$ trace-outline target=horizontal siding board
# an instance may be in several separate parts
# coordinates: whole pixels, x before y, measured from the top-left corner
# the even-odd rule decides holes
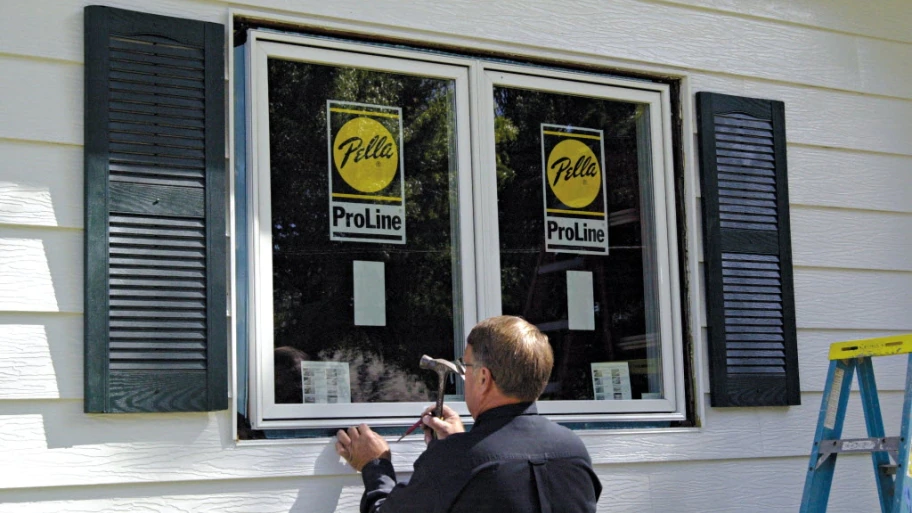
[[[791,208],[793,255],[796,265],[806,266],[901,271],[912,271],[912,214],[837,210],[833,209],[816,209],[804,207]],[[910,203],[912,203],[912,189],[908,189]]]
[[[861,153],[824,148],[816,148],[797,145],[789,147],[789,162],[790,176],[789,187],[790,199],[793,204],[824,206],[855,209],[912,213],[912,202],[909,195],[912,190],[912,157]]]
[[[82,315],[0,313],[0,370],[0,400],[13,400],[72,399],[81,398],[83,394],[82,339]],[[0,448],[5,444],[0,440]]]
[[[78,147],[0,140],[0,160],[3,164],[3,170],[0,176],[0,224],[44,226],[55,226],[80,229],[83,225],[83,197],[82,150]]]
[[[912,61],[912,46],[763,20],[735,16],[659,3],[646,3],[629,0],[595,4],[583,1],[566,4],[547,4],[518,12],[513,4],[470,0],[446,3],[410,3],[391,0],[364,5],[356,0],[309,5],[303,14],[340,19],[340,12],[348,13],[344,21],[401,28],[408,19],[408,28],[435,33],[470,45],[478,40],[558,48],[575,53],[732,74],[875,94],[911,97],[907,84],[912,78],[912,68],[896,64]],[[0,25],[11,41],[26,40],[39,25],[50,35],[38,44],[6,43],[1,51],[82,62],[81,48],[71,42],[78,41],[81,3],[70,0],[64,5],[55,4],[42,19],[13,18],[7,25]],[[227,4],[195,2],[148,5],[123,1],[124,6],[143,7],[156,13],[223,22]],[[281,0],[247,1],[237,7],[288,11],[288,5]],[[723,42],[727,51],[717,52]],[[592,18],[603,20],[593,24]]]
[[[33,312],[58,312],[81,313],[83,306],[82,289],[83,285],[82,246],[82,233],[74,230],[51,230],[40,228],[22,228],[0,227],[0,311]]]
[[[202,513],[357,513],[363,488],[360,477],[355,475],[318,479],[283,478],[267,479],[231,479],[200,482],[180,482],[153,484],[100,486],[64,488],[44,488],[37,492],[33,490],[0,490],[0,513],[20,512],[26,510],[32,513],[134,513],[138,511],[180,511]]]
[[[86,415],[81,412],[82,401],[0,402],[0,414],[12,426],[4,430],[0,462],[3,468],[17,470],[4,477],[6,488],[19,488],[165,482],[258,478],[355,475],[350,467],[340,463],[329,438],[294,442],[294,451],[286,444],[248,444],[227,450],[231,424],[228,413],[113,415]],[[719,459],[805,457],[809,451],[822,394],[803,393],[802,406],[742,409],[707,409],[703,429],[667,430],[583,431],[580,435],[596,464],[625,464]],[[393,453],[394,464],[401,472],[410,472],[412,463],[425,447],[422,440],[402,441]],[[880,397],[888,433],[898,431],[902,393],[883,392]],[[849,411],[859,413],[846,418],[845,436],[862,436],[865,427],[857,392],[849,402]]]
[[[849,33],[880,39],[887,39],[912,43],[912,33],[908,30],[912,23],[912,10],[906,0],[885,0],[867,3],[861,3],[856,0],[765,0],[761,2],[744,2],[740,0],[664,0],[685,6],[716,10],[735,15],[764,18],[786,23],[803,25],[809,27]]]
[[[795,273],[795,294],[798,326],[806,328],[875,330],[912,330],[912,318],[909,314],[912,309],[912,273],[862,272],[842,272],[830,270],[799,269]]]
[[[83,67],[78,64],[31,60],[0,55],[0,68],[4,69],[0,76],[0,88],[7,99],[40,98],[40,101],[0,101],[0,131],[0,138],[27,140],[79,145],[83,144]],[[66,43],[72,47],[81,47],[82,36]],[[16,20],[17,16],[2,16],[6,20]],[[81,13],[77,21],[82,24]],[[29,31],[34,32],[37,27],[31,27]]]

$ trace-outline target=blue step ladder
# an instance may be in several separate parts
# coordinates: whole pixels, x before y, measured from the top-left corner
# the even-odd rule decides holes
[[[807,473],[800,513],[818,513],[826,511],[838,453],[870,453],[881,506],[882,513],[912,513],[912,462],[910,458],[910,442],[912,438],[912,430],[910,403],[912,399],[912,333],[895,336],[836,343],[831,345],[829,354],[830,364]],[[872,364],[872,357],[909,354],[907,368],[901,430],[898,437],[885,437],[883,423]],[[866,423],[868,438],[854,439],[840,439],[850,393],[853,374],[857,370],[860,393]]]

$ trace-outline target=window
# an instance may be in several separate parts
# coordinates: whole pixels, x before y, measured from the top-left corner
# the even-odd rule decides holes
[[[251,31],[246,47],[247,164],[236,191],[241,301],[248,303],[247,328],[238,337],[247,343],[249,376],[239,386],[249,391],[249,419],[255,429],[332,427],[364,419],[375,425],[404,425],[437,396],[437,374],[418,367],[422,354],[453,360],[463,354],[466,334],[478,320],[503,313],[524,316],[550,336],[556,364],[538,409],[566,421],[682,419],[684,414],[676,232],[670,141],[670,93],[667,84],[628,80],[424,52]],[[446,384],[447,403],[467,416],[460,381]]]

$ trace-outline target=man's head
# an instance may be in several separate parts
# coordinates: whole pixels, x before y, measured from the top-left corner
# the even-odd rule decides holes
[[[468,336],[466,359],[472,370],[467,371],[466,400],[471,413],[476,416],[487,409],[504,404],[535,401],[543,391],[548,381],[553,364],[553,354],[547,337],[534,326],[521,318],[513,316],[499,316],[484,320],[475,326]]]

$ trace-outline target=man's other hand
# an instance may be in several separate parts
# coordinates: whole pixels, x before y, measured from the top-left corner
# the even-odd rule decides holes
[[[464,426],[458,414],[448,406],[443,405],[443,418],[434,417],[431,412],[436,408],[433,406],[429,406],[422,415],[423,428],[426,444],[429,444],[433,437],[432,433],[435,433],[438,440],[442,440],[453,434],[466,432]]]
[[[337,432],[336,452],[348,462],[355,470],[360,472],[367,463],[377,458],[391,459],[391,454],[389,446],[386,441],[366,424],[351,427],[347,430],[341,430]]]

